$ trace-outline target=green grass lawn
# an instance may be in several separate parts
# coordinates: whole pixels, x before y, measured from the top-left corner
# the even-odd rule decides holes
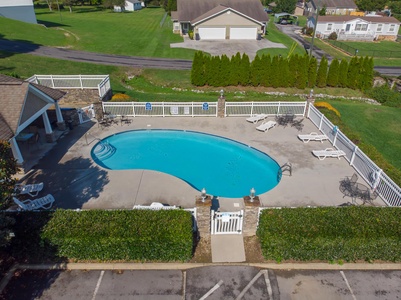
[[[35,9],[38,22],[47,26],[27,24],[2,18],[0,20],[0,25],[2,38],[14,40],[24,40],[43,45],[68,47],[77,50],[135,56],[175,58],[192,59],[196,50],[174,48],[170,48],[170,44],[183,41],[182,37],[172,32],[172,24],[169,15],[162,23],[165,12],[160,8],[147,8],[136,12],[116,13],[109,10],[102,10],[94,8],[83,8],[84,10],[75,9],[72,14],[67,10],[62,10],[60,15],[57,11],[51,12],[46,9]]]
[[[387,161],[398,169],[401,170],[401,113],[401,109],[382,106],[374,106],[361,103],[346,101],[329,101],[341,114],[341,119],[353,130],[359,133],[361,137],[365,142],[374,146],[384,157]]]

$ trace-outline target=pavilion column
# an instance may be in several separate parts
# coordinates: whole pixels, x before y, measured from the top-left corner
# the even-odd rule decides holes
[[[22,154],[20,150],[17,142],[14,136],[10,141],[11,149],[14,157],[17,161],[17,164],[21,166],[23,165],[24,160]]]
[[[65,131],[66,129],[66,124],[63,118],[60,107],[57,100],[56,102],[55,100],[55,108],[57,120],[57,128],[61,131]]]
[[[46,141],[46,142],[51,143],[55,142],[55,138],[53,130],[52,130],[50,122],[46,110],[42,115],[43,122],[45,127]]]

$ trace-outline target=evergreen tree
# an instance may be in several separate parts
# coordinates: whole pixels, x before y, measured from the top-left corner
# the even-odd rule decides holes
[[[317,73],[316,85],[321,88],[326,86],[327,75],[328,63],[327,58],[324,56],[323,56],[320,62],[319,67]]]
[[[289,79],[291,76],[289,68],[289,62],[287,59],[280,56],[278,62],[280,72],[280,76],[278,78],[280,79],[279,84],[280,87],[285,87],[285,88],[289,86]]]
[[[239,52],[234,56],[233,56],[231,60],[230,73],[230,85],[235,86],[236,86],[239,84],[240,80],[240,71],[241,57]]]
[[[261,77],[261,85],[265,87],[269,87],[271,86],[272,70],[272,60],[270,54],[267,55],[263,54],[261,60],[261,73],[260,71]]]
[[[348,62],[344,59],[342,59],[339,66],[339,73],[338,86],[343,88],[347,87],[348,71]]]
[[[307,79],[309,88],[313,88],[316,84],[317,72],[317,64],[318,66],[317,60],[313,55],[310,59],[308,69]]]
[[[223,54],[221,58],[220,73],[219,78],[220,76],[220,86],[227,86],[229,85],[230,71],[231,73],[230,64],[230,59],[226,56],[228,55]]]
[[[354,56],[349,63],[348,69],[347,80],[347,87],[353,89],[357,89],[357,84],[359,76],[359,61],[358,57]]]
[[[288,79],[288,86],[290,87],[294,87],[295,85],[298,74],[298,61],[299,57],[296,53],[295,55],[291,55],[291,56],[289,59],[289,65],[290,75]]]
[[[364,90],[366,90],[372,88],[374,81],[374,64],[373,57],[369,57],[367,60],[365,68],[366,76],[366,81],[364,87],[363,86]]]
[[[308,73],[309,60],[309,56],[307,55],[303,55],[305,56],[299,56],[298,63],[298,71],[297,78],[296,82],[295,87],[299,89],[305,89],[307,84],[308,76],[307,71]]]
[[[261,60],[257,54],[252,62],[250,68],[250,84],[255,87],[260,85],[261,83]]]
[[[202,86],[204,85],[203,74],[203,53],[200,51],[196,51],[194,57],[191,72],[191,83],[194,85],[198,86]]]
[[[272,59],[270,75],[270,86],[271,86],[275,88],[279,87],[280,85],[281,80],[280,79],[282,73],[281,72],[279,64],[279,56],[274,56]]]
[[[335,87],[338,85],[339,75],[339,64],[340,66],[338,59],[334,59],[331,63],[329,69],[327,79],[327,85],[331,87]]]
[[[211,63],[209,67],[209,73],[210,71],[209,77],[209,85],[212,86],[216,87],[221,86],[220,73],[220,63],[221,61],[219,56],[213,56],[211,59]]]
[[[204,72],[203,70],[204,77],[203,75],[204,79],[205,85],[210,85],[211,75],[211,64],[212,57],[204,55]]]
[[[249,85],[250,71],[250,63],[248,55],[245,52],[242,56],[240,66],[240,76],[239,81],[240,85],[245,86]]]

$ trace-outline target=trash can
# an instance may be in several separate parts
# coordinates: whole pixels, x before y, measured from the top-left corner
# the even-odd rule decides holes
[[[261,34],[259,32],[257,35],[257,40],[261,40]]]
[[[195,40],[200,40],[200,38],[199,33],[196,33],[195,36]]]
[[[72,120],[68,120],[67,122],[69,130],[72,130],[73,128],[73,121]]]

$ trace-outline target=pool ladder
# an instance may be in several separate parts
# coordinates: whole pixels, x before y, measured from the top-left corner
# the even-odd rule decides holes
[[[286,163],[280,167],[280,171],[282,175],[285,171],[289,172],[289,176],[292,176],[292,164],[289,162]]]

